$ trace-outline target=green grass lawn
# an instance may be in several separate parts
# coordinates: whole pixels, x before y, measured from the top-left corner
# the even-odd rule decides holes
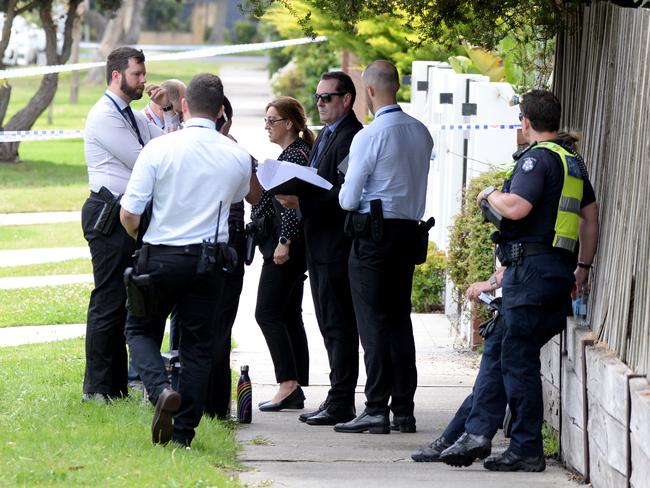
[[[206,419],[201,421],[191,450],[176,449],[171,445],[165,446],[153,445],[150,439],[151,407],[144,407],[138,398],[120,401],[108,406],[80,403],[84,363],[83,338],[49,344],[2,348],[0,356],[0,480],[0,486],[19,486],[204,487],[208,486],[238,487],[236,454],[238,447],[232,431],[233,424]]]
[[[8,267],[0,267],[0,278],[14,277],[33,276],[64,275],[73,274],[92,274],[92,265],[90,259],[73,259],[57,262]]]
[[[80,222],[62,222],[64,223],[11,226],[0,226],[0,250],[19,249],[45,248],[64,247],[79,247],[88,245],[83,236]]]
[[[85,323],[87,310],[92,284],[79,284],[2,290],[0,294],[0,327],[7,327],[29,325],[70,324],[77,323]]]

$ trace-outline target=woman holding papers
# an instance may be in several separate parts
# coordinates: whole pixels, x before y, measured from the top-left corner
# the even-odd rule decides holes
[[[252,217],[257,233],[257,241],[264,259],[259,284],[255,316],[267,342],[274,365],[279,388],[273,398],[259,404],[260,411],[278,411],[284,409],[303,409],[305,399],[301,386],[307,386],[309,379],[309,356],[301,309],[306,267],[302,227],[295,210],[281,208],[271,193],[265,192],[259,203],[252,208]],[[304,109],[298,101],[290,97],[281,97],[266,105],[265,125],[270,141],[280,146],[282,150],[278,160],[307,166],[314,136],[307,127]]]

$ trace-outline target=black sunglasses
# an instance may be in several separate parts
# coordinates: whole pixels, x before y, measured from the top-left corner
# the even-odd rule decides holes
[[[313,96],[317,104],[319,100],[321,100],[325,103],[330,103],[332,100],[332,96],[343,96],[346,94],[344,93],[336,92],[334,93],[324,93],[320,94],[318,93],[314,93]]]

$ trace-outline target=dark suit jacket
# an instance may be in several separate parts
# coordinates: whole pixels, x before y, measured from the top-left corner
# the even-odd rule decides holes
[[[352,110],[341,122],[334,133],[330,136],[317,162],[318,174],[334,185],[332,189],[326,192],[317,192],[300,196],[300,208],[304,222],[304,231],[308,263],[321,264],[339,262],[347,262],[350,253],[351,239],[345,235],[343,230],[346,213],[340,206],[338,197],[341,186],[344,180],[344,175],[339,171],[338,166],[348,155],[353,136],[363,127]],[[312,147],[312,153],[315,151],[322,136],[322,131]]]

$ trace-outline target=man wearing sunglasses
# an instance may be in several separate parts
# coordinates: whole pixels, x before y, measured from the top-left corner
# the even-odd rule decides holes
[[[310,155],[310,166],[317,169],[318,174],[333,184],[333,188],[326,192],[298,196],[276,195],[277,200],[287,208],[299,208],[303,219],[309,276],[317,318],[329,358],[331,387],[325,400],[316,411],[303,414],[298,418],[309,425],[330,425],[351,420],[355,417],[354,394],[358,376],[358,336],[348,277],[348,260],[352,240],[343,233],[345,213],[339,205],[338,196],[342,183],[351,141],[362,126],[352,110],[356,94],[353,82],[347,74],[337,71],[323,74],[314,94],[321,120],[325,125],[315,142]]]
[[[349,261],[349,274],[360,339],[363,347],[367,379],[365,387],[366,410],[352,421],[335,425],[336,432],[389,434],[391,429],[407,433],[415,433],[414,396],[417,384],[413,330],[410,316],[411,308],[410,298],[420,232],[419,223],[424,214],[429,166],[433,145],[432,137],[424,124],[403,112],[395,97],[400,86],[397,68],[388,61],[378,60],[369,65],[363,73],[363,81],[369,107],[376,119],[356,135],[351,145],[348,171],[339,195],[341,207],[351,212],[353,243]],[[389,424],[389,400],[394,422]]]

